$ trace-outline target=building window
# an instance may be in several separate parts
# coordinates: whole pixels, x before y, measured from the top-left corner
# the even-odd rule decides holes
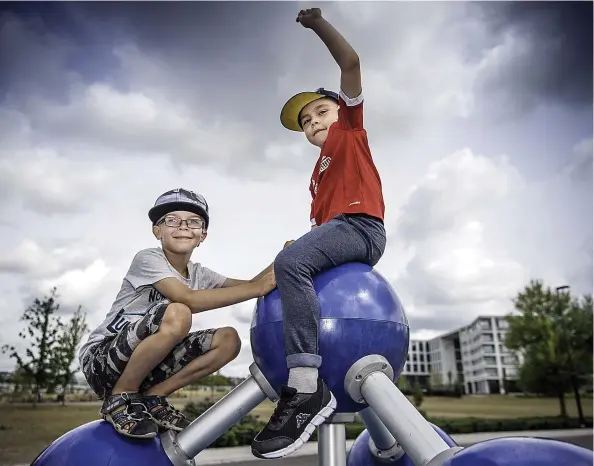
[[[485,330],[490,330],[491,328],[491,321],[489,320],[480,320],[478,324],[480,329]]]
[[[483,352],[486,353],[495,353],[495,346],[493,345],[483,345],[482,348]]]
[[[412,346],[412,350],[413,352],[416,351],[416,343],[413,343]]]

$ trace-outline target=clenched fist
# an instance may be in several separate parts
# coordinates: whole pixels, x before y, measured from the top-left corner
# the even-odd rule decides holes
[[[296,19],[297,22],[301,23],[303,27],[308,28],[312,28],[316,21],[322,17],[321,13],[321,9],[317,8],[311,8],[313,9],[301,10]]]

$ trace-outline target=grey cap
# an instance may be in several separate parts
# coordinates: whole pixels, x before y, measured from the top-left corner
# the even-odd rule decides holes
[[[148,215],[153,225],[166,214],[176,211],[189,211],[201,216],[205,222],[205,229],[208,229],[209,219],[209,211],[207,202],[203,196],[182,188],[178,188],[166,192],[159,196],[156,201],[154,206],[149,210]]]

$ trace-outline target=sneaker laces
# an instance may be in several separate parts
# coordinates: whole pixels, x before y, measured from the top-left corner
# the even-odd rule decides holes
[[[281,396],[280,400],[274,410],[271,417],[271,421],[274,423],[279,422],[284,415],[286,415],[289,410],[294,407],[292,402],[293,402],[296,393],[291,392],[293,391],[286,390],[284,386],[281,390]]]

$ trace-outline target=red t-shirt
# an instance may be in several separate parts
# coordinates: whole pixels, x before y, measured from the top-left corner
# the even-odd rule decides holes
[[[363,126],[363,103],[360,97],[358,105],[348,106],[341,95],[339,104],[338,119],[329,129],[327,138],[322,147],[320,155],[312,174],[310,188],[312,198],[310,218],[312,225],[320,225],[327,222],[337,215],[363,213],[383,220],[385,211],[381,180],[372,158],[366,131]]]

